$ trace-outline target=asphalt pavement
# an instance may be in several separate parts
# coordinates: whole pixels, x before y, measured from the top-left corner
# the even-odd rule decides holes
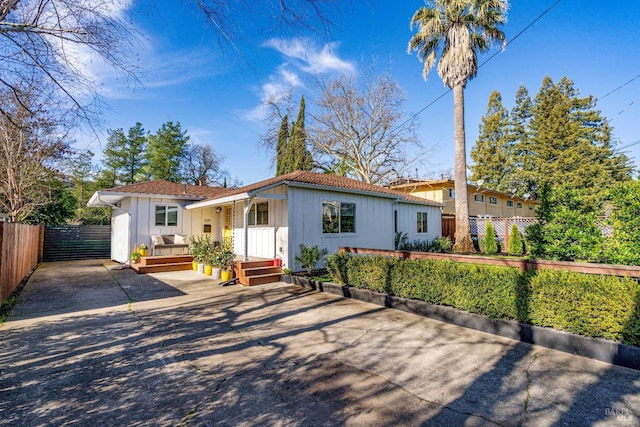
[[[192,271],[138,275],[129,269],[111,270],[100,261],[44,263],[33,273],[10,317],[0,329],[0,425],[21,426],[73,425],[78,426],[187,426],[325,426],[420,426],[563,426],[640,426],[640,371],[609,364],[468,329],[392,309],[282,283],[247,288],[239,285],[221,287],[208,277]]]

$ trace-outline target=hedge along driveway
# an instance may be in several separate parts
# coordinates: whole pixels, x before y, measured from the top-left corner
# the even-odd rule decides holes
[[[518,268],[470,264],[426,259],[404,260],[379,256],[369,257],[349,255],[342,253],[331,256],[328,260],[328,268],[347,285],[406,298],[418,299],[428,303],[448,306],[496,319],[515,320],[536,326],[547,327],[591,337],[608,339],[640,347],[640,283],[632,278],[546,270],[530,273],[522,273]]]

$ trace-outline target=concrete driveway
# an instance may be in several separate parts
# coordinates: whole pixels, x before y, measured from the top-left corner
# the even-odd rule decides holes
[[[640,425],[640,372],[498,337],[401,312],[281,283],[250,288],[238,286],[221,287],[194,271],[137,275],[130,270],[109,271],[98,261],[45,263],[33,274],[9,320],[0,329],[0,424],[15,426],[62,425],[178,425],[281,426],[352,425],[356,426],[389,425],[477,426]]]

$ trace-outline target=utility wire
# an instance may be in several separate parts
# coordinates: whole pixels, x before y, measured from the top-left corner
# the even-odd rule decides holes
[[[562,0],[556,0],[554,3],[541,13],[532,21],[514,36],[511,40],[507,41],[502,49],[494,53],[481,63],[478,66],[479,69],[486,64],[505,49],[505,48],[511,44],[556,6]],[[414,119],[453,90],[449,88],[424,107],[417,112],[413,114],[406,120],[391,131],[392,134]]]
[[[612,90],[600,98],[599,97],[598,102],[612,94],[626,86],[636,80],[636,79],[640,78],[640,74],[636,76],[632,78],[632,79]]]

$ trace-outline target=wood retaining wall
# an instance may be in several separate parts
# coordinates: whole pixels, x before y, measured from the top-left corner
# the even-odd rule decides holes
[[[636,266],[573,262],[538,260],[533,260],[521,258],[511,258],[491,257],[479,255],[470,255],[448,254],[408,251],[383,250],[366,248],[340,247],[341,252],[366,255],[396,257],[406,259],[430,259],[449,260],[453,261],[477,264],[506,266],[519,268],[522,271],[534,271],[538,269],[548,269],[569,271],[582,273],[621,276],[640,278],[640,267]]]

